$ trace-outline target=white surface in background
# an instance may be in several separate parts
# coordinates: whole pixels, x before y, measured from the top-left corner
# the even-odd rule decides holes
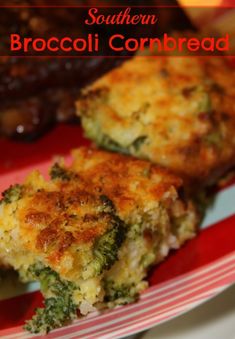
[[[235,212],[235,185],[233,185],[233,186],[221,191],[217,195],[213,204],[208,210],[203,222],[201,228],[205,228],[234,214]]]
[[[165,323],[157,326],[153,329],[142,335],[136,336],[136,338],[147,339],[235,339],[235,285],[218,296],[184,315],[180,316]]]

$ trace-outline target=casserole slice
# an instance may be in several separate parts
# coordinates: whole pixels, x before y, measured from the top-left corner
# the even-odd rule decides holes
[[[198,220],[198,215],[192,202],[183,195],[182,180],[163,169],[146,161],[126,156],[84,147],[74,151],[72,164],[68,167],[61,161],[53,166],[50,171],[51,178],[48,182],[36,170],[23,183],[10,187],[3,195],[0,206],[0,260],[3,265],[12,267],[19,272],[20,278],[24,281],[40,281],[42,295],[45,297],[45,307],[37,310],[35,316],[27,322],[26,328],[34,333],[46,333],[52,329],[68,323],[77,317],[77,314],[84,315],[94,310],[135,301],[140,293],[148,284],[146,279],[148,268],[164,259],[172,248],[177,249],[187,240],[195,236]]]

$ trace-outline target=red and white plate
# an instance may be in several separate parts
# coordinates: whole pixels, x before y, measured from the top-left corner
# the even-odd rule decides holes
[[[192,309],[220,293],[235,282],[235,181],[231,183],[217,192],[215,203],[208,212],[202,226],[198,237],[189,242],[181,249],[171,253],[167,260],[153,269],[149,276],[150,287],[142,294],[138,302],[101,313],[92,313],[88,317],[76,320],[73,324],[51,332],[47,337],[64,339],[73,338],[91,339],[96,338],[118,338],[139,332],[161,323],[186,312]],[[64,155],[69,159],[69,150],[89,142],[82,137],[82,132],[79,126],[65,126],[61,125],[43,138],[32,144],[22,144],[4,140],[0,140],[1,157],[0,168],[0,191],[4,190],[12,183],[20,182],[34,167],[46,175],[53,156]],[[28,334],[22,328],[24,321],[32,316],[35,308],[42,305],[42,299],[37,284],[29,284],[26,289],[22,285],[13,287],[9,284],[7,291],[4,286],[0,294],[0,337],[5,339],[39,337]]]

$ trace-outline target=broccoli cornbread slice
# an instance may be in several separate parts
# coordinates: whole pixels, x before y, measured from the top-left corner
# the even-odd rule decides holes
[[[147,285],[146,277],[149,267],[163,259],[171,248],[176,248],[195,235],[198,219],[193,203],[182,196],[182,183],[180,179],[163,169],[148,162],[130,157],[89,148],[81,148],[73,152],[73,163],[69,166],[65,166],[62,160],[50,169],[51,180],[47,181],[37,172],[32,173],[23,184],[10,187],[3,195],[0,206],[0,260],[4,265],[13,267],[19,274],[23,281],[39,281],[45,300],[45,308],[38,309],[32,320],[27,321],[26,328],[35,333],[44,333],[67,323],[76,318],[77,312],[85,314],[105,306],[111,307],[136,300],[139,294]]]
[[[137,56],[104,76],[85,89],[77,102],[77,113],[80,117],[87,137],[95,141],[97,145],[110,150],[133,155],[159,164],[188,179],[205,184],[212,183],[229,168],[235,165],[235,107],[234,103],[235,91],[235,70],[230,67],[224,58],[212,57]]]

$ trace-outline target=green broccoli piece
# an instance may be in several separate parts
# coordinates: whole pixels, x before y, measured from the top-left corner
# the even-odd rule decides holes
[[[130,150],[132,151],[132,150],[136,152],[138,152],[143,144],[146,142],[147,138],[147,136],[141,136],[137,138],[136,138],[129,147]]]
[[[129,152],[127,148],[121,145],[117,142],[111,139],[108,135],[104,134],[102,136],[101,134],[100,140],[98,142],[99,145],[106,149],[109,149],[110,151],[117,152],[124,154],[129,154]]]
[[[138,297],[138,293],[136,290],[135,285],[134,283],[124,284],[119,284],[121,285],[116,284],[113,280],[105,280],[104,283],[105,296],[104,299],[105,302],[116,302],[116,304],[125,304],[130,303],[136,301]]]
[[[205,136],[204,135],[203,141],[209,146],[215,146],[213,147],[221,148],[222,144],[222,137],[220,132],[211,132],[211,133]]]
[[[117,217],[115,217],[114,222],[111,229],[109,230],[96,241],[93,249],[93,253],[95,258],[95,265],[98,269],[99,274],[103,272],[103,270],[107,270],[111,268],[111,267],[118,258],[118,251],[120,247],[125,239],[126,233],[126,228],[123,222]]]
[[[9,204],[13,202],[18,201],[22,196],[22,186],[18,184],[11,186],[6,190],[2,193],[3,198],[0,201],[0,203],[5,202],[3,203]]]
[[[50,176],[52,180],[56,179],[60,179],[64,181],[70,181],[71,179],[71,177],[69,173],[57,163],[55,163],[52,167],[50,171]]]
[[[194,89],[200,93],[201,91],[201,100],[199,102],[198,107],[198,111],[201,112],[211,112],[212,110],[212,103],[211,96],[207,93],[204,90],[204,89],[199,86]]]
[[[77,312],[76,314],[77,307],[73,301],[73,292],[76,287],[73,283],[60,279],[59,275],[48,267],[44,267],[40,264],[29,267],[29,276],[34,280],[38,280],[41,285],[41,290],[46,299],[45,302],[45,308],[38,308],[35,314],[32,319],[26,322],[25,329],[33,333],[48,333],[49,331],[62,326],[68,323],[77,317]]]
[[[113,264],[117,261],[119,248],[120,248],[126,237],[127,230],[127,226],[115,215],[113,218],[112,224],[110,229],[106,231],[103,235],[96,240],[93,247],[93,260],[88,264],[82,278],[87,279],[91,277],[100,275],[103,271],[111,268]]]
[[[58,163],[55,163],[52,167],[50,171],[50,176],[52,180],[59,179],[63,181],[69,181],[73,179],[78,177],[79,176],[71,171],[69,171],[60,166]]]
[[[113,140],[107,135],[103,134],[98,144],[101,146],[106,149],[108,149],[114,152],[117,152],[128,155],[129,154],[133,151],[138,152],[143,144],[146,142],[147,138],[147,136],[141,136],[135,139],[131,144],[126,146],[126,147],[121,145],[117,142]]]
[[[101,212],[106,212],[108,213],[115,212],[115,207],[112,201],[113,200],[111,200],[105,195],[100,195],[100,200],[102,204],[101,210],[103,211]]]
[[[71,299],[68,295],[67,297],[63,295],[63,296],[55,298],[49,298],[45,300],[45,308],[37,308],[36,313],[31,320],[27,321],[24,327],[27,330],[32,333],[47,333],[52,330],[56,328],[60,327],[71,321],[71,320],[76,318],[76,307],[71,300]]]

